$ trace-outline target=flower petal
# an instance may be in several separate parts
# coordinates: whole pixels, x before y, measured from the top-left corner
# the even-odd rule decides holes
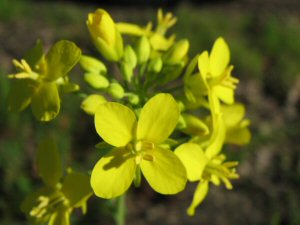
[[[62,188],[61,190],[69,201],[70,207],[80,207],[92,194],[92,190],[90,186],[90,177],[87,175],[82,173],[76,172],[70,172],[65,178],[62,184]]]
[[[207,159],[202,149],[199,145],[192,143],[185,143],[176,148],[175,153],[181,161],[185,167],[187,173],[187,177],[189,181],[196,181],[201,179],[202,174],[207,162]]]
[[[210,58],[210,71],[212,76],[215,77],[220,76],[224,71],[228,65],[229,63],[230,57],[230,53],[229,48],[227,44],[223,38],[219,37],[215,42],[211,51]]]
[[[95,116],[95,124],[96,130],[103,140],[113,146],[120,147],[127,145],[133,138],[134,133],[136,125],[136,117],[133,111],[127,107],[121,104],[113,102],[104,103],[99,105],[96,111]]]
[[[242,120],[245,114],[245,109],[244,105],[240,104],[234,104],[232,105],[223,105],[221,108],[221,109],[223,113],[224,122],[227,128],[228,127],[234,127],[238,125]]]
[[[117,197],[123,194],[130,186],[133,180],[134,175],[136,167],[135,158],[131,156],[129,152],[123,149],[115,149],[100,159],[97,163],[93,169],[91,176],[91,184],[92,188],[97,196],[103,198],[108,199]]]
[[[63,40],[54,44],[50,49],[46,56],[47,69],[46,72],[44,79],[45,79],[49,81],[54,81],[56,80],[60,77],[64,76],[75,66],[80,59],[81,53],[81,51],[73,42],[69,41]]]
[[[151,141],[155,143],[160,143],[167,139],[172,132],[175,128],[179,119],[180,114],[178,105],[174,99],[171,94],[158,94],[150,99],[144,106],[141,111],[137,128],[137,140],[146,140]]]
[[[218,85],[220,86],[215,86],[214,89],[216,96],[225,103],[228,104],[233,104],[234,102],[234,91],[233,89],[229,87],[222,86]]]
[[[200,182],[197,187],[193,197],[193,200],[187,211],[187,214],[191,216],[193,216],[195,213],[195,208],[203,201],[207,194],[209,189],[209,182],[207,181],[202,181],[204,182]]]
[[[55,186],[59,181],[61,179],[63,170],[62,169],[62,164],[58,149],[53,138],[48,137],[41,142],[38,147],[37,156],[37,162],[38,172],[41,177],[46,185],[51,187],[55,187]]]
[[[175,194],[181,191],[185,188],[187,178],[186,175],[186,171],[182,163],[177,157],[171,150],[165,149],[155,148],[157,149],[147,151],[147,153],[153,157],[153,161],[146,160],[142,160],[140,165],[143,174],[150,185],[153,189],[159,193],[164,194]]]
[[[206,84],[207,75],[209,74],[210,70],[210,68],[209,55],[207,51],[204,51],[198,58],[198,68],[203,79]]]
[[[12,86],[8,96],[8,110],[12,112],[19,112],[23,110],[30,104],[32,95],[33,95],[38,85],[39,84],[35,81],[30,79],[17,79],[13,80]]]
[[[57,87],[55,83],[42,83],[37,89],[35,94],[33,95],[32,100],[31,108],[34,115],[38,120],[43,121],[49,121],[55,118],[59,112],[60,108],[60,100],[58,91]]]

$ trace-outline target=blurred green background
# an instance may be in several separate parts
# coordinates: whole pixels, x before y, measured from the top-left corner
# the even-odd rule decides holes
[[[173,225],[192,224],[229,225],[235,224],[250,225],[300,225],[300,92],[300,2],[296,0],[279,1],[281,0],[181,1],[162,1],[180,20],[171,31],[177,33],[177,38],[189,38],[191,45],[190,57],[210,48],[217,37],[222,35],[227,41],[231,49],[232,63],[235,67],[233,74],[241,80],[237,92],[237,100],[247,104],[247,117],[251,119],[252,141],[248,146],[242,147],[231,146],[226,148],[230,158],[240,160],[239,171],[241,178],[233,183],[235,188],[229,192],[223,188],[212,188],[206,200],[198,209],[195,217],[188,217],[185,213],[186,208],[190,203],[195,185],[191,184],[184,192],[176,196],[168,197],[157,195],[145,185],[139,190],[132,189],[127,199],[128,211],[127,223],[136,225],[155,224]],[[52,131],[52,135],[56,136],[64,161],[65,167],[71,166],[79,170],[90,170],[100,156],[93,146],[99,141],[95,131],[92,119],[79,110],[80,98],[68,94],[63,100],[62,112],[54,122],[49,124],[37,123],[29,109],[20,114],[7,113],[6,98],[10,85],[6,75],[13,72],[11,60],[15,58],[20,59],[39,37],[47,48],[57,40],[66,39],[74,41],[85,53],[97,55],[93,47],[85,24],[87,13],[92,12],[98,7],[105,7],[116,21],[134,22],[145,25],[148,20],[155,20],[158,1],[137,1],[139,6],[132,0],[129,7],[123,0],[121,5],[115,0],[113,6],[107,3],[103,6],[102,1],[58,1],[0,0],[0,179],[0,225],[15,225],[28,224],[19,209],[20,203],[25,196],[41,184],[34,165],[37,140]],[[107,210],[112,203],[93,198],[90,201],[88,214],[84,218],[74,219],[73,224],[94,224],[114,224]],[[72,80],[82,80],[80,70],[74,70]]]

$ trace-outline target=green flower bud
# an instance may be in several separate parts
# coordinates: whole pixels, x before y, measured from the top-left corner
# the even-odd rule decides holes
[[[112,96],[117,99],[120,99],[124,97],[124,90],[122,86],[118,83],[116,82],[112,82],[114,83],[110,83],[109,87],[107,88],[107,92]]]
[[[102,9],[98,9],[93,13],[89,13],[88,16],[87,25],[92,38],[94,43],[96,47],[105,58],[110,61],[118,61],[122,57],[123,51],[123,41],[121,36],[112,18],[106,11]]]
[[[103,96],[94,94],[90,95],[86,98],[85,98],[81,104],[81,109],[83,109],[86,113],[90,115],[94,115],[98,106],[103,103],[107,101],[106,100]]]
[[[127,81],[130,82],[133,75],[133,68],[127,64],[125,63],[121,63],[121,67],[120,68],[122,73]]]
[[[166,53],[163,57],[164,64],[165,63],[171,65],[177,64],[183,61],[185,56],[187,55],[189,48],[189,44],[188,40],[184,39],[175,43]]]
[[[138,40],[138,41],[135,47],[136,54],[137,56],[137,60],[139,64],[145,63],[149,59],[151,51],[151,48],[150,43],[147,37],[143,36]]]
[[[135,68],[137,64],[137,57],[133,49],[130,45],[127,45],[125,48],[124,53],[123,60],[126,64],[132,68]]]
[[[93,73],[85,73],[84,75],[84,79],[92,88],[96,89],[100,89],[107,88],[109,86],[109,82],[107,78],[106,77],[99,74]]]
[[[93,73],[106,74],[107,70],[106,66],[99,60],[93,57],[82,55],[79,62],[80,65],[85,71]]]
[[[163,66],[163,63],[161,58],[159,57],[157,58],[156,58],[150,61],[148,68],[149,72],[159,73],[161,70]]]

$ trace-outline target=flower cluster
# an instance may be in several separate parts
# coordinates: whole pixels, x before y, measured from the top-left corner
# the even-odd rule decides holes
[[[56,117],[60,108],[60,93],[79,91],[79,86],[70,82],[67,74],[78,62],[84,72],[83,79],[90,87],[86,90],[81,90],[80,96],[84,97],[81,106],[84,112],[94,118],[95,130],[101,139],[97,147],[100,151],[108,150],[107,154],[100,158],[92,170],[90,178],[78,173],[71,172],[61,181],[61,166],[56,159],[58,154],[51,152],[55,148],[50,140],[41,144],[44,153],[38,153],[39,172],[46,186],[25,200],[23,211],[37,220],[48,220],[51,225],[56,218],[67,219],[74,207],[82,206],[90,195],[86,179],[90,179],[91,188],[96,196],[107,199],[123,196],[133,183],[135,187],[139,187],[144,177],[153,190],[159,193],[168,195],[175,194],[184,190],[187,182],[199,182],[191,204],[186,212],[190,215],[194,215],[196,207],[203,201],[208,192],[210,183],[217,185],[224,184],[227,189],[232,189],[231,180],[239,177],[236,170],[237,161],[226,161],[226,154],[223,150],[224,143],[242,145],[249,143],[251,135],[248,128],[249,120],[244,118],[245,110],[243,105],[235,102],[234,94],[239,80],[232,76],[233,67],[230,63],[230,50],[225,40],[221,36],[215,41],[210,52],[205,51],[190,59],[188,53],[190,45],[187,39],[176,40],[175,35],[169,35],[168,30],[178,21],[171,13],[163,14],[162,10],[158,11],[156,24],[150,22],[144,26],[123,22],[116,23],[106,10],[99,9],[92,13],[88,14],[87,25],[92,41],[100,54],[99,57],[84,55],[74,43],[67,41],[59,41],[44,55],[40,41],[24,59],[13,61],[19,72],[8,76],[14,81],[9,98],[9,109],[13,111],[21,111],[30,104],[34,115],[39,121],[50,121]],[[55,158],[49,164],[49,157]]]

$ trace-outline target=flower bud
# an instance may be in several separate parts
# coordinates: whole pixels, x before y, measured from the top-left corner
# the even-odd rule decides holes
[[[106,11],[102,9],[98,9],[93,13],[89,13],[88,16],[87,25],[92,38],[96,47],[105,58],[110,61],[118,61],[122,57],[123,51],[123,41],[121,36],[113,20],[110,16]]]
[[[112,82],[114,83],[111,83],[107,90],[108,93],[113,97],[117,99],[120,99],[124,97],[124,90],[122,86],[118,83],[116,82]]]
[[[81,104],[81,109],[83,109],[86,113],[90,115],[94,115],[98,106],[101,104],[106,102],[106,99],[101,95],[93,94],[91,95],[90,95],[86,98],[85,98]]]
[[[161,70],[163,66],[163,63],[161,58],[159,57],[157,58],[156,58],[150,61],[148,68],[148,69],[150,72],[159,73]]]
[[[151,48],[150,43],[147,37],[143,36],[138,40],[138,41],[135,47],[136,54],[138,63],[140,64],[145,63],[149,59],[151,51]]]
[[[96,89],[100,89],[107,88],[109,86],[109,82],[106,77],[99,74],[93,73],[85,73],[84,75],[84,79],[92,88]]]
[[[81,57],[79,63],[80,65],[85,71],[100,74],[106,74],[107,70],[106,66],[102,62],[95,58],[89,56],[81,55]]]
[[[183,61],[185,56],[187,55],[189,48],[189,44],[188,40],[184,39],[183,39],[174,44],[166,53],[163,58],[164,63],[171,65],[177,64]]]

